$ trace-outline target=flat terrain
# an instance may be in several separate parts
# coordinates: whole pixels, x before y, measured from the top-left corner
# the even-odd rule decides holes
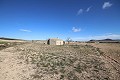
[[[33,43],[29,42],[29,43],[16,44],[16,45],[5,48],[0,50],[0,80],[119,80],[120,78],[120,44],[94,44],[89,44],[89,43],[74,45],[68,45],[58,46],[48,45],[44,45],[37,43]]]

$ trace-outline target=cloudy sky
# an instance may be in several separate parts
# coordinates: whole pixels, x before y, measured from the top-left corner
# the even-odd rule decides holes
[[[120,0],[0,0],[0,37],[7,37],[25,39],[31,40],[34,39],[42,39],[55,38],[57,37],[62,39],[65,40],[69,37],[74,40],[81,40],[100,39],[109,38],[116,39],[120,39]]]

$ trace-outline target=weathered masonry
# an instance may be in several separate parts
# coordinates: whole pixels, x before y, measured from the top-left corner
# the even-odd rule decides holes
[[[48,39],[48,42],[46,42],[50,45],[63,45],[64,43],[64,41],[60,39],[56,38],[55,38]]]

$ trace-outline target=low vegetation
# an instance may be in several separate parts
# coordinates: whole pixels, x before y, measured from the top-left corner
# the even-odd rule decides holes
[[[15,62],[10,64],[8,66],[10,65],[10,67],[13,66],[11,70],[15,70],[15,74],[17,69],[20,72],[17,72],[16,77],[14,76],[10,78],[9,79],[18,80],[119,80],[120,76],[120,71],[119,59],[118,55],[120,55],[118,46],[120,46],[120,44],[117,44],[117,46],[115,49],[111,48],[108,49],[108,47],[103,50],[105,48],[103,48],[98,45],[101,45],[105,47],[106,44],[85,44],[65,45],[59,46],[42,44],[36,43],[32,43],[30,42],[25,44],[19,45],[18,44],[12,47],[2,51],[2,52],[5,51],[10,52],[12,53],[7,53],[8,55],[11,54],[12,62]],[[0,59],[1,59],[1,63],[0,64],[6,59],[6,56],[3,60],[3,54],[0,54],[2,56]],[[112,50],[113,53],[116,53],[113,56],[111,52],[108,51],[111,50]],[[7,71],[6,75],[8,75],[9,71]],[[8,80],[4,78],[3,78],[1,79],[6,80]],[[4,43],[7,44],[12,44],[10,43]],[[15,67],[14,65],[18,66],[19,67]],[[10,61],[9,55],[8,58]],[[0,71],[2,71],[1,69],[0,67]],[[11,62],[9,61],[8,61],[9,63]],[[1,73],[0,75],[1,77]]]
[[[113,80],[115,75],[117,74],[113,73],[115,74],[111,74],[111,72],[110,68],[106,67],[105,64],[104,60],[101,60],[101,56],[103,55],[103,52],[98,49],[100,48],[96,48],[92,46],[88,45],[72,45],[56,46],[44,45],[36,44],[32,44],[31,47],[27,47],[17,48],[17,51],[22,51],[21,54],[21,56],[19,56],[19,59],[21,59],[25,60],[25,63],[29,65],[29,64],[34,65],[33,69],[35,70],[34,74],[32,74],[28,80],[49,80],[47,79],[56,80]]]
[[[23,42],[12,42],[0,41],[0,50],[10,47],[21,44],[23,44]]]

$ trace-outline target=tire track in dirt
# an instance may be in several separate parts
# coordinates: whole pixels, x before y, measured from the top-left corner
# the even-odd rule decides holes
[[[107,63],[106,64],[110,63],[109,64],[109,67],[111,65],[113,69],[117,71],[117,73],[115,73],[119,76],[115,79],[119,79],[120,77],[120,64],[117,59],[115,59],[112,55],[108,55],[108,51],[107,53],[105,49],[107,48],[104,49],[104,47],[102,47],[97,44],[97,46],[95,45],[91,45],[94,47],[99,49],[98,52],[103,54],[101,56],[102,58],[100,59],[104,59],[102,60],[109,62]],[[110,46],[110,48],[107,46],[108,47],[107,50],[110,50],[111,48]]]
[[[108,56],[104,54],[102,55],[105,59],[106,57],[106,59],[113,67],[120,75],[120,64],[114,59],[109,56]]]

